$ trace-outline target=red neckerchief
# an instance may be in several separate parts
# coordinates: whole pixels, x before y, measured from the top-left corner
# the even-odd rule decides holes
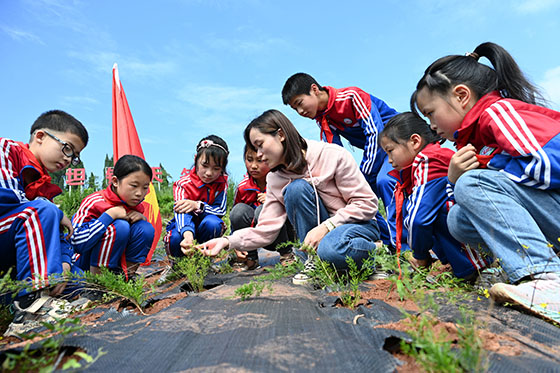
[[[189,171],[190,179],[191,183],[198,189],[205,187],[210,190],[209,197],[208,201],[203,201],[210,205],[214,203],[214,199],[217,191],[220,190],[225,190],[224,184],[228,185],[227,184],[227,176],[221,175],[214,181],[206,185],[199,177],[196,172],[196,167],[194,167]]]
[[[329,122],[327,113],[334,105],[336,96],[338,90],[332,87],[324,86],[329,96],[327,107],[324,111],[316,116],[315,119],[319,124],[321,131],[321,139],[325,138],[328,143],[332,143],[333,137],[334,137],[330,125],[334,126],[339,130],[343,130],[344,126],[335,122]]]
[[[63,191],[56,185],[51,183],[51,177],[48,172],[48,171],[37,159],[29,149],[28,144],[24,144],[20,142],[16,142],[22,149],[27,159],[26,163],[30,164],[37,173],[39,177],[35,180],[26,185],[22,172],[20,175],[26,196],[29,200],[33,200],[39,196],[45,197],[50,200],[51,200]],[[26,169],[25,166],[22,171]]]
[[[394,170],[389,173],[394,176],[398,175],[397,182],[394,192],[396,213],[396,248],[397,260],[399,271],[399,280],[402,276],[402,273],[400,263],[400,258],[402,243],[401,243],[403,227],[403,212],[402,212],[405,196],[405,192],[412,187],[412,164],[402,169],[400,172]]]
[[[127,213],[131,211],[137,211],[141,213],[144,213],[144,208],[141,203],[136,206],[129,206],[112,190],[112,186],[108,185],[106,189],[101,192],[106,204],[100,203],[100,205],[97,209],[102,210],[99,216],[108,209],[112,207],[120,206],[124,207]]]

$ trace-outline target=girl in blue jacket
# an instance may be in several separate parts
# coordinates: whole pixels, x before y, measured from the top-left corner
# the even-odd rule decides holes
[[[478,253],[454,239],[449,232],[446,221],[449,209],[454,202],[446,194],[448,166],[454,152],[450,149],[442,148],[438,142],[440,138],[432,131],[424,120],[410,112],[393,116],[380,135],[380,145],[388,155],[388,159],[394,169],[389,174],[398,180],[395,192],[397,239],[397,252],[400,252],[403,224],[408,233],[408,242],[418,265],[427,267],[431,264],[432,258],[429,251],[433,250],[442,263],[450,263],[454,273],[458,277],[470,279],[476,278],[479,271],[486,267],[486,262]]]

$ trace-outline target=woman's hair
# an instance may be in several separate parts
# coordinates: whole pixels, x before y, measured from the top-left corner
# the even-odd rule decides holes
[[[113,171],[113,175],[119,180],[134,172],[141,171],[148,176],[151,181],[152,177],[152,169],[144,159],[135,155],[124,155],[118,159],[114,167]]]
[[[201,139],[197,146],[196,150],[195,161],[195,167],[197,166],[197,162],[200,156],[204,154],[206,160],[212,159],[215,163],[217,165],[222,168],[223,172],[225,172],[228,160],[229,150],[227,144],[223,139],[218,136],[214,135],[210,135],[202,139]]]
[[[450,89],[459,84],[464,84],[470,88],[476,96],[476,101],[486,94],[497,90],[504,98],[512,98],[532,104],[545,106],[546,102],[539,90],[526,78],[513,58],[505,49],[495,43],[487,42],[481,44],[471,53],[464,55],[452,55],[440,58],[434,62],[426,69],[424,74],[418,83],[416,89],[411,98],[411,111],[418,113],[416,105],[417,94],[424,86],[431,92],[436,92],[445,98]],[[493,68],[478,62],[480,57],[486,57],[491,63]]]
[[[381,139],[385,137],[396,143],[401,144],[407,142],[413,134],[417,134],[424,139],[425,145],[437,142],[442,140],[429,126],[421,117],[414,113],[410,112],[405,112],[394,116],[389,120],[382,131],[379,136],[379,144],[381,144]]]
[[[304,155],[302,151],[307,149],[307,143],[287,117],[279,111],[272,109],[265,112],[251,121],[244,131],[244,137],[247,147],[256,152],[256,149],[250,141],[250,131],[254,128],[258,130],[262,133],[275,136],[279,129],[283,131],[285,138],[283,145],[283,165],[278,166],[271,170],[273,172],[285,167],[286,170],[298,173],[303,173],[307,165]]]

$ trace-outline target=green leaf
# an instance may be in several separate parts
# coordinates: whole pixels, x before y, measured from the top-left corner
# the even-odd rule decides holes
[[[70,359],[62,366],[62,370],[75,369],[80,368],[81,366],[81,364],[75,359]]]
[[[84,352],[78,351],[74,353],[74,354],[80,357],[86,361],[87,363],[91,363],[93,361],[93,357]]]

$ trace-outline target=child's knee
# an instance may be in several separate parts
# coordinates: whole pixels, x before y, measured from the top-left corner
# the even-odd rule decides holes
[[[239,227],[244,225],[248,227],[247,222],[251,222],[254,216],[254,209],[250,206],[246,204],[242,203],[237,203],[232,209],[230,213],[230,220],[232,227]]]
[[[155,230],[153,225],[146,221],[142,220],[135,223],[131,226],[131,235],[134,239],[138,239],[144,242],[152,242],[155,234]]]

